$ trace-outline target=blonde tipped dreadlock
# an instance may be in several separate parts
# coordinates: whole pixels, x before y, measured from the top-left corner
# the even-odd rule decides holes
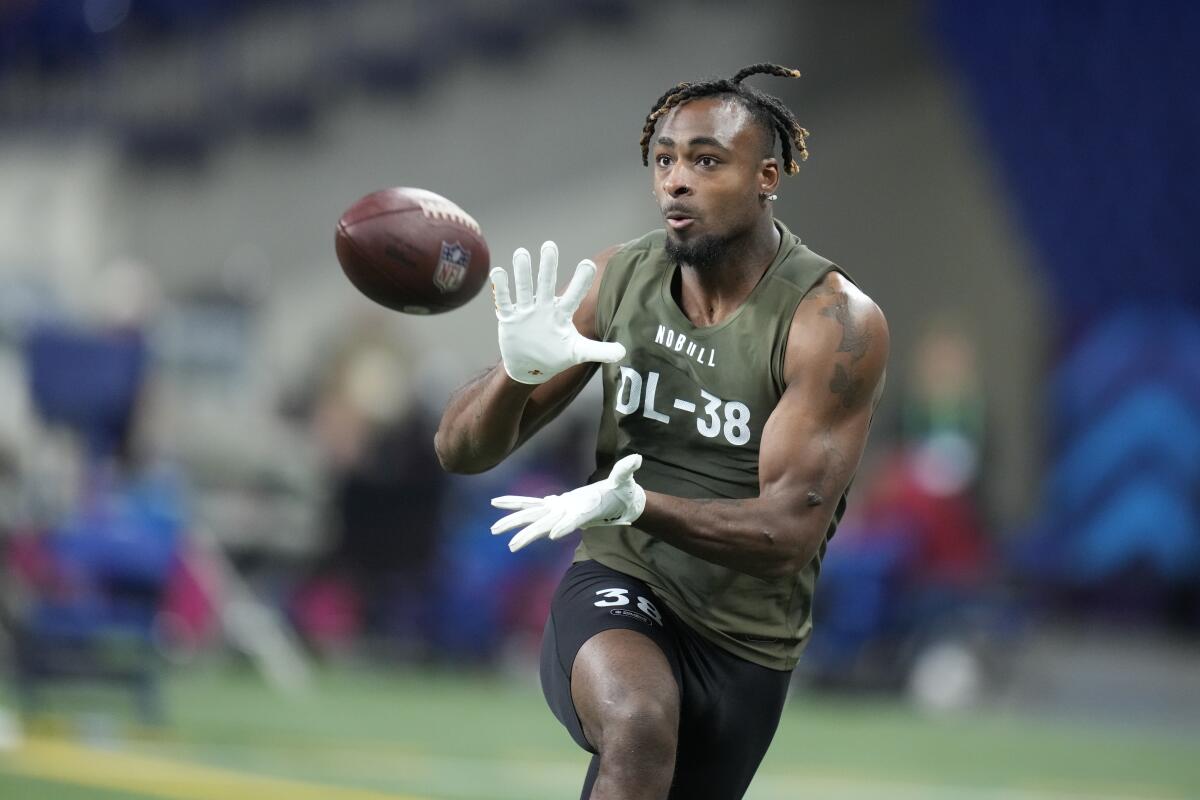
[[[732,78],[680,83],[672,87],[657,100],[646,118],[640,143],[643,165],[648,166],[649,145],[658,120],[672,109],[696,98],[729,94],[738,97],[755,118],[772,137],[771,148],[773,152],[775,136],[780,139],[785,174],[796,174],[800,166],[793,156],[793,146],[800,162],[808,158],[806,143],[809,132],[798,124],[791,111],[777,98],[744,84],[744,79],[757,74],[766,74],[780,77],[799,78],[801,73],[797,70],[770,63],[760,63],[740,69]]]

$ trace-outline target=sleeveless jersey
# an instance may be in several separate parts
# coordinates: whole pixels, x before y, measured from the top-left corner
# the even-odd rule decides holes
[[[776,257],[742,305],[717,325],[696,328],[685,316],[671,294],[676,267],[664,253],[665,232],[659,229],[622,247],[609,261],[598,292],[597,330],[603,340],[622,342],[628,353],[622,363],[602,366],[604,403],[598,441],[596,480],[606,477],[615,461],[630,453],[641,453],[644,462],[635,476],[642,488],[684,498],[753,498],[759,494],[758,457],[763,426],[784,392],[784,353],[797,304],[835,265],[808,249],[778,221],[782,240]],[[812,596],[824,551],[846,506],[843,493],[817,557],[795,574],[767,581],[693,556],[630,525],[585,529],[575,560],[593,559],[648,583],[678,617],[715,644],[747,660],[775,669],[794,668],[810,632]]]

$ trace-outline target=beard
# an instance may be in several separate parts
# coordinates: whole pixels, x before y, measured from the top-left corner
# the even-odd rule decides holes
[[[682,241],[675,239],[669,231],[665,241],[665,252],[669,259],[677,266],[685,265],[701,271],[709,271],[727,259],[732,248],[733,238],[711,234],[701,236],[692,241]]]

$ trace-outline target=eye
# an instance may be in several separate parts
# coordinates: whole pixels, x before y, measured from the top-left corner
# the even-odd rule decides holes
[[[670,162],[670,157],[664,154],[660,154],[655,157],[655,164],[660,167],[664,167],[669,166]]]
[[[698,158],[696,164],[702,167],[709,168],[717,166],[720,162],[715,157],[706,155]]]

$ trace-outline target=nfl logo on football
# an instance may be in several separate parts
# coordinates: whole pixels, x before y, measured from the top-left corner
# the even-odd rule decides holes
[[[470,252],[457,241],[452,244],[442,241],[441,254],[438,266],[434,274],[434,283],[441,292],[448,293],[457,290],[461,285],[466,275],[470,259]]]

